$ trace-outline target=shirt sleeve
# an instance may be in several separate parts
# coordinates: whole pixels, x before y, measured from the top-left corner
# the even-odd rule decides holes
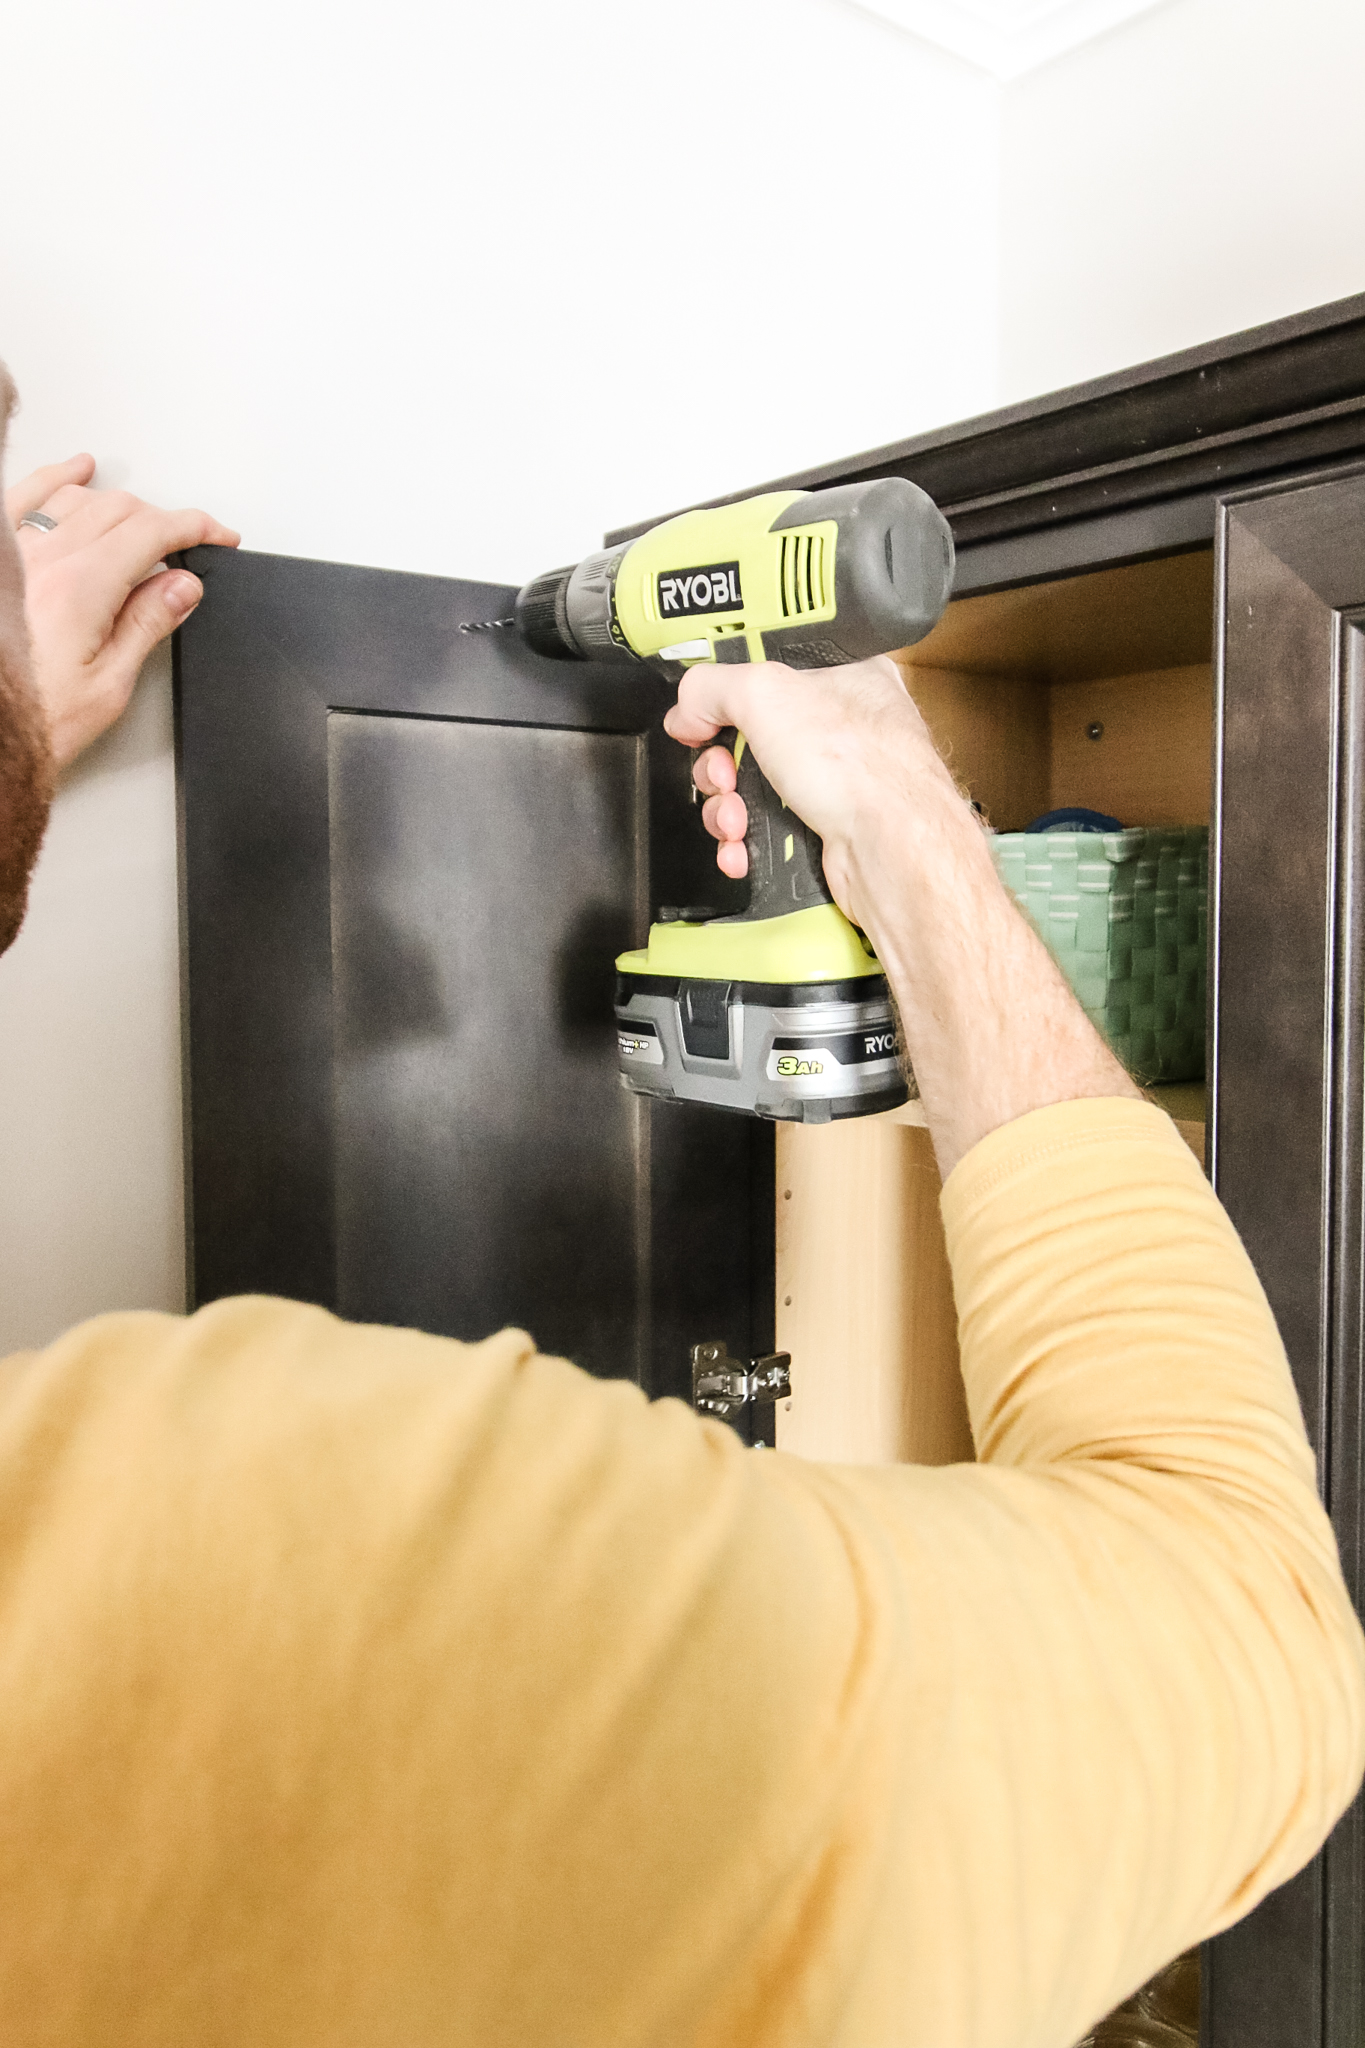
[[[268,1300],[227,1301],[188,1318],[108,1316],[0,1369],[0,1993],[15,2048],[175,2040],[272,2048],[371,2044],[652,2048],[1064,2048],[1172,1953],[1234,1919],[1307,1860],[1353,1792],[1362,1768],[1363,1655],[1273,1319],[1229,1223],[1171,1125],[1143,1104],[1064,1104],[997,1131],[959,1165],[943,1196],[979,1464],[942,1470],[835,1468],[743,1448],[727,1430],[538,1354],[518,1331],[469,1347]]]

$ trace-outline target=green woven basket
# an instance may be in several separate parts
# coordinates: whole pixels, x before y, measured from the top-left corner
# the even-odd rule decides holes
[[[1131,1073],[1146,1084],[1202,1078],[1205,1064],[1208,828],[1190,828],[1136,828],[1115,832],[1000,833],[992,836],[991,847],[997,870],[1050,948],[1086,1012]]]

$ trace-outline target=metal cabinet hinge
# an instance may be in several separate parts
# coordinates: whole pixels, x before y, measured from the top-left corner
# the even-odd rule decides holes
[[[771,1354],[746,1362],[732,1358],[723,1339],[695,1344],[691,1349],[693,1407],[699,1412],[730,1423],[756,1447],[775,1447],[775,1404],[791,1397],[790,1353]]]

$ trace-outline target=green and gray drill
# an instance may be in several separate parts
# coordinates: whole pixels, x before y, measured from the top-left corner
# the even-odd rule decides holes
[[[670,519],[632,541],[536,579],[518,594],[515,623],[529,646],[557,658],[654,663],[675,676],[681,663],[770,660],[803,670],[857,661],[917,642],[938,622],[951,592],[954,558],[950,528],[929,497],[906,479],[889,478],[817,492],[780,491]],[[883,1110],[906,1100],[888,988],[872,947],[834,905],[823,874],[820,841],[779,799],[737,735],[738,787],[748,810],[749,904],[735,916],[683,911],[652,924],[647,947],[619,956],[616,1008],[622,1081],[638,1093],[815,1123]]]

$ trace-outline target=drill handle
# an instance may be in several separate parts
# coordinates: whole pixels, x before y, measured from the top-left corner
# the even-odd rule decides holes
[[[746,806],[748,821],[745,842],[749,862],[750,896],[745,919],[765,919],[833,901],[822,867],[822,841],[780,799],[741,737],[732,731],[719,736],[721,744],[728,744],[738,759],[737,789]]]

